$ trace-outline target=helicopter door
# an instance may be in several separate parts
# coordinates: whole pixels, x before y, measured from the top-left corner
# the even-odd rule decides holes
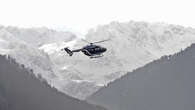
[[[95,48],[96,53],[100,53],[101,52],[100,48]]]
[[[95,54],[95,48],[91,48],[89,52],[92,54]]]

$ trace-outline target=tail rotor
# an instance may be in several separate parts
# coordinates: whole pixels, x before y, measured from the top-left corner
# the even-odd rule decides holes
[[[67,46],[66,48],[63,49],[70,55],[68,56],[72,56],[73,54],[73,53],[70,49],[69,50]]]

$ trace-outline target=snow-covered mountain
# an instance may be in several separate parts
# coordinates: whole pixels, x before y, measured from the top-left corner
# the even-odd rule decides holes
[[[63,42],[65,41],[66,42],[71,41],[75,39],[75,35],[71,33],[67,32],[59,32],[45,28],[40,28],[24,29],[13,27],[5,27],[1,26],[0,29],[0,54],[4,55],[7,54],[11,56],[12,58],[16,59],[17,62],[24,65],[25,67],[33,70],[36,76],[40,75],[47,80],[50,85],[57,87],[56,80],[58,81],[58,77],[55,68],[55,66],[51,60],[47,53],[40,49],[39,48],[43,45],[53,42],[57,43],[61,43],[62,46],[65,46],[67,44]]]
[[[96,91],[103,86],[116,79],[119,78],[128,72],[143,66],[148,63],[165,55],[173,54],[178,52],[195,42],[195,30],[191,28],[185,28],[181,26],[171,25],[159,23],[150,24],[143,22],[132,22],[124,23],[113,22],[107,25],[97,27],[97,28],[90,30],[86,36],[86,40],[91,42],[110,38],[110,41],[99,44],[107,48],[107,52],[105,53],[103,57],[95,59],[91,59],[81,53],[76,53],[70,58],[65,52],[61,51],[62,48],[67,46],[71,49],[80,48],[87,44],[83,42],[74,33],[50,30],[46,28],[19,29],[14,27],[0,27],[0,54],[10,54],[11,57],[15,58],[17,62],[24,64],[28,68],[32,68],[35,74],[41,74],[48,82],[50,84],[58,89],[58,90],[76,98],[83,99],[92,94]]]
[[[95,59],[90,59],[81,53],[75,53],[72,57],[68,57],[64,52],[64,56],[60,57],[58,53],[50,54],[50,58],[54,59],[55,64],[64,64],[69,66],[64,69],[61,67],[62,74],[61,74],[64,79],[67,79],[67,76],[72,76],[68,78],[75,83],[68,89],[70,95],[79,98],[83,99],[87,96],[92,94],[103,85],[105,85],[110,82],[120,77],[128,72],[143,66],[148,63],[154,60],[158,59],[162,56],[166,55],[170,55],[179,52],[189,46],[195,42],[195,30],[191,28],[185,28],[181,26],[171,25],[160,23],[149,24],[144,22],[132,22],[124,23],[113,22],[107,25],[100,26],[95,29],[90,30],[86,36],[86,39],[91,42],[96,41],[107,39],[111,39],[110,41],[99,44],[107,48],[107,52],[105,53],[103,57]],[[87,44],[84,42],[77,42],[73,49],[79,48]]]

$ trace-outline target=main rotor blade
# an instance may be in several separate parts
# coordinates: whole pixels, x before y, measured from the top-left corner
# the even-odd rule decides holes
[[[109,39],[104,40],[95,42],[92,43],[99,43],[111,40]]]
[[[88,41],[84,39],[81,39],[81,40],[90,44],[91,42]]]

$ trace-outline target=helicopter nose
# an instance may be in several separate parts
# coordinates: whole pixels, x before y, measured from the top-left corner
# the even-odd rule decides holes
[[[105,48],[103,48],[103,52],[107,51],[107,49]]]

